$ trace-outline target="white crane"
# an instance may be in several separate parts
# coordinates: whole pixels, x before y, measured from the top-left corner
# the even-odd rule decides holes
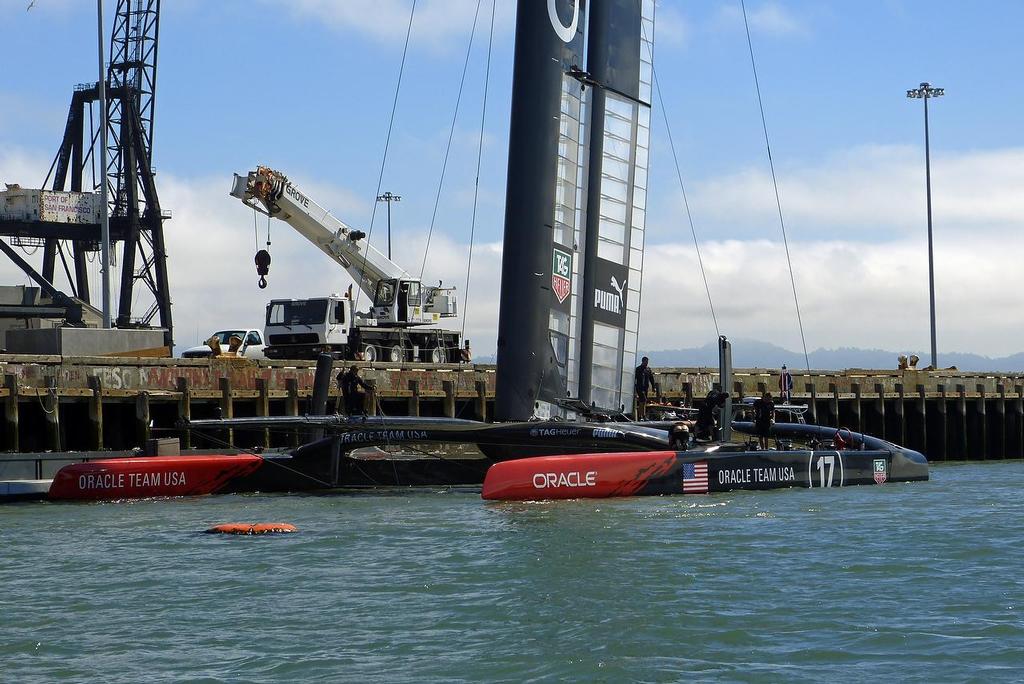
[[[299,189],[283,174],[264,166],[259,166],[244,177],[235,174],[231,195],[264,214],[284,221],[345,269],[357,285],[373,302],[373,316],[379,325],[409,326],[436,323],[439,318],[457,316],[457,300],[453,287],[429,286],[423,287],[419,281],[368,243],[364,232],[350,227]]]

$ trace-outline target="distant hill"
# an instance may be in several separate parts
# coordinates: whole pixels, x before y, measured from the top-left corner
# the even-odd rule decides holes
[[[850,368],[879,369],[896,369],[899,353],[917,354],[921,360],[919,367],[927,366],[929,354],[921,351],[897,352],[886,350],[843,347],[834,349],[818,349],[809,353],[811,369],[838,370]],[[788,350],[773,344],[755,340],[731,340],[734,368],[777,368],[784,364],[794,369],[805,368],[805,361],[802,353]],[[1024,372],[1024,352],[996,358],[970,353],[952,352],[939,354],[940,366],[944,368],[952,366],[965,371]],[[651,365],[657,367],[718,367],[718,349],[716,343],[710,343],[701,347],[682,349],[653,351],[641,351],[639,355],[650,357]]]

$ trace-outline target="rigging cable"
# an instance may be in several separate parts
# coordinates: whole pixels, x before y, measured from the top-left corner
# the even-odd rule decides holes
[[[740,0],[752,68],[767,152],[774,189],[778,213],[792,288],[801,339],[805,361],[806,369],[810,372],[809,356],[808,354],[794,274],[779,192],[770,145],[769,137],[754,56],[745,5],[745,0]]]
[[[470,280],[475,240],[475,232],[479,193],[480,177],[489,86],[489,78],[493,46],[496,0],[492,0],[488,45],[484,81],[475,177],[468,260],[466,272],[465,301],[462,318],[462,324],[459,338],[465,345],[465,333],[468,316],[468,306],[470,298]],[[456,399],[458,395],[458,387],[466,373],[460,373],[458,377],[455,392]],[[456,352],[461,360],[462,351],[458,348]],[[471,358],[465,362],[471,363]]]
[[[665,124],[678,180],[686,213],[694,243],[699,266],[706,292],[717,337],[721,337],[713,302],[698,240],[687,197],[666,109],[663,99],[658,78],[652,62],[652,77]]]
[[[453,116],[443,162],[432,214],[425,246],[419,277],[422,281],[438,208],[448,161],[461,102],[479,15],[479,11],[483,0],[477,0],[477,4],[465,59]]]
[[[493,34],[496,0],[492,0],[492,8],[490,22],[490,33],[485,71],[485,77],[478,146],[475,177],[468,260],[466,274],[466,303],[464,307],[461,334],[461,338],[464,339],[468,310],[470,279],[475,238],[476,217],[477,215],[484,131],[489,85],[489,78],[493,41]]]
[[[413,0],[410,12],[405,40],[395,92],[378,180],[366,240],[367,248],[364,252],[362,263],[361,272],[365,274],[365,267],[373,231],[376,209],[379,202],[375,199],[380,196],[380,190],[387,159],[404,71],[416,7],[416,0]],[[353,311],[358,305],[359,299],[362,293],[362,282],[359,282],[357,289],[356,298],[353,304]],[[360,276],[360,281],[365,281],[365,276]]]

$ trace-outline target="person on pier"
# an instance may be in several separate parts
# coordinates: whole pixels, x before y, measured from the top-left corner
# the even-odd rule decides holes
[[[364,390],[369,391],[371,387],[361,379],[359,375],[357,366],[353,365],[346,371],[340,372],[337,377],[337,381],[344,400],[346,415],[351,416],[365,413],[364,406],[363,393],[358,391],[360,387]]]
[[[793,379],[785,364],[782,365],[778,383],[780,392],[780,403],[789,403],[793,386]]]

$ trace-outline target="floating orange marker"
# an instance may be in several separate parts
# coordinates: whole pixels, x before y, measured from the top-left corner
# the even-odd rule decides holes
[[[227,523],[214,526],[206,530],[207,533],[216,534],[253,535],[285,533],[291,533],[299,531],[294,525],[286,523]]]

